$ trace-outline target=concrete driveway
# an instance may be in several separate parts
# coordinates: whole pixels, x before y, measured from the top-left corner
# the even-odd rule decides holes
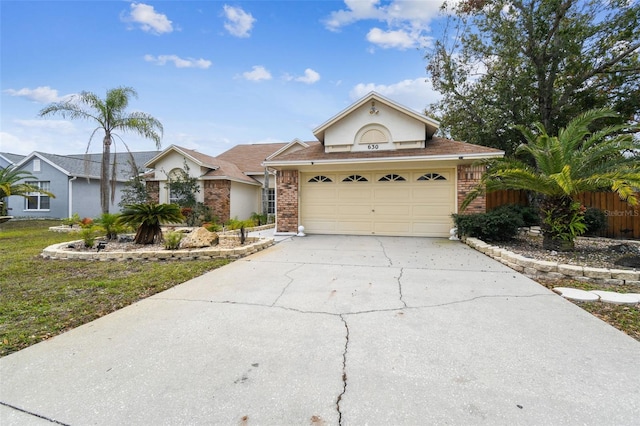
[[[378,237],[310,236],[286,240],[267,250],[238,261],[45,342],[0,359],[0,424],[139,425],[217,424],[228,425],[474,425],[568,425],[636,425],[640,416],[640,343],[613,328],[527,278],[458,242],[441,239]]]

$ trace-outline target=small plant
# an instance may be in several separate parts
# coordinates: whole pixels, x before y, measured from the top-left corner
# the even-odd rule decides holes
[[[93,225],[93,219],[85,217],[79,223],[81,227],[89,227]]]
[[[543,224],[545,225],[544,231],[548,233],[551,238],[551,245],[544,248],[552,248],[560,250],[571,250],[574,246],[574,242],[576,237],[583,234],[586,230],[585,219],[585,214],[586,208],[577,202],[572,202],[567,210],[563,205],[550,208],[544,212]]]
[[[83,241],[86,248],[93,248],[95,241],[97,237],[97,231],[96,227],[92,225],[83,226],[80,231],[80,236]]]
[[[167,233],[164,237],[164,245],[165,249],[170,250],[177,250],[183,237],[183,233],[175,231],[172,231]]]
[[[206,229],[211,232],[219,232],[222,230],[222,226],[220,224],[214,223],[209,223],[204,226],[205,228]]]
[[[74,213],[71,217],[63,219],[62,218],[62,223],[64,226],[68,226],[72,229],[74,225],[76,225],[80,224],[81,220],[78,213]]]
[[[161,223],[180,223],[184,218],[180,212],[180,206],[173,204],[159,204],[151,203],[149,204],[143,204],[127,205],[118,219],[118,224],[128,225],[137,227],[136,235],[133,241],[137,244],[151,244],[162,240],[162,234]]]
[[[124,232],[124,227],[118,223],[119,214],[103,213],[98,220],[95,222],[100,225],[105,231],[107,240],[117,240],[118,234]]]
[[[254,212],[251,215],[250,220],[253,221],[253,226],[257,226],[266,225],[268,222],[268,215],[266,214],[261,214]]]

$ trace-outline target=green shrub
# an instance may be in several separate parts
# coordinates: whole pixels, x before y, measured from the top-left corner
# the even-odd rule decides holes
[[[84,225],[80,231],[80,236],[83,241],[86,248],[91,248],[94,246],[97,235],[97,230],[95,226],[91,225]]]
[[[80,224],[81,220],[78,213],[74,213],[71,217],[63,219],[62,220],[62,224],[71,228],[75,225],[76,225]]]
[[[175,250],[179,248],[180,242],[183,237],[183,233],[174,231],[170,231],[164,235],[164,245],[165,249],[170,250]]]
[[[107,240],[116,240],[119,234],[125,232],[125,226],[119,223],[118,218],[120,214],[103,213],[95,222],[102,227],[106,234]]]
[[[606,229],[607,225],[607,220],[605,215],[603,211],[597,208],[588,207],[584,214],[584,221],[586,228],[585,235],[590,236],[597,236],[602,230]]]
[[[505,208],[506,209],[497,209],[490,212],[477,214],[452,214],[459,236],[475,237],[485,241],[506,241],[514,238],[518,233],[520,227],[524,226],[524,222],[521,216],[513,211]]]
[[[538,226],[540,223],[540,216],[538,211],[534,208],[529,206],[525,206],[514,204],[509,204],[500,206],[491,211],[501,213],[503,212],[514,213],[518,215],[522,218],[524,225],[529,227],[534,226]]]

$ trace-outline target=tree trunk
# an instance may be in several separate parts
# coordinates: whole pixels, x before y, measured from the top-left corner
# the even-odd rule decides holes
[[[157,241],[162,240],[162,232],[160,226],[151,226],[142,224],[138,228],[134,239],[134,243],[147,245],[148,244],[153,244]]]
[[[100,196],[102,213],[109,213],[110,187],[110,152],[111,140],[110,133],[106,131],[103,141],[103,150],[101,166]]]

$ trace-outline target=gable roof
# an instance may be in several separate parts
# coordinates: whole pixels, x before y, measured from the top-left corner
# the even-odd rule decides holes
[[[504,151],[492,148],[437,137],[428,140],[425,148],[418,148],[389,151],[332,152],[326,153],[323,145],[319,142],[306,142],[309,147],[290,153],[286,153],[269,159],[264,164],[268,166],[301,165],[306,165],[312,163],[359,163],[389,161],[446,160],[478,159],[500,157],[504,156]]]
[[[313,130],[313,134],[318,140],[324,144],[324,136],[327,129],[351,113],[365,104],[374,101],[381,103],[421,122],[425,125],[427,137],[433,136],[439,127],[439,122],[435,120],[397,103],[373,91],[366,95]]]
[[[35,158],[39,158],[68,176],[85,178],[100,179],[101,175],[101,166],[102,154],[83,154],[61,155],[35,151],[25,157],[16,165],[20,167]],[[115,179],[118,181],[124,181],[129,179],[132,174],[129,162],[132,156],[135,163],[138,168],[147,162],[147,160],[157,154],[157,151],[145,151],[139,152],[111,153],[111,163],[115,162],[117,166]]]
[[[175,145],[172,145],[146,163],[147,167],[152,167],[159,161],[171,153],[175,152],[194,162],[199,166],[208,170],[203,173],[201,177],[207,179],[225,179],[250,184],[259,185],[259,182],[248,176],[246,172],[237,164],[220,157],[215,157],[200,153],[200,152]],[[236,159],[247,158],[247,163],[251,164],[251,155],[243,150],[239,150],[238,155],[230,155],[227,157]],[[260,156],[259,149],[258,153],[254,153],[253,156]],[[244,152],[244,157],[239,154]]]
[[[266,143],[262,144],[253,144],[237,145],[217,156],[216,158],[228,161],[235,164],[241,170],[246,174],[250,175],[254,174],[264,174],[264,168],[261,164],[275,152],[279,151],[289,145],[289,143]]]

